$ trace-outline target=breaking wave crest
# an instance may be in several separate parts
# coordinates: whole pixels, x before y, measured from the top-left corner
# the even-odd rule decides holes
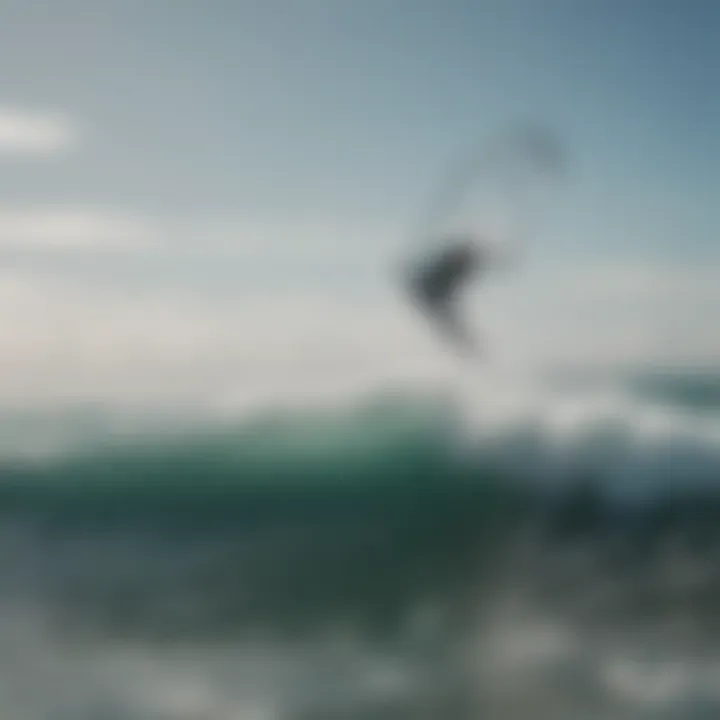
[[[449,670],[463,647],[462,673],[473,672],[476,700],[489,718],[617,718],[702,717],[716,709],[720,651],[717,647],[720,529],[720,416],[697,403],[692,392],[674,393],[630,385],[580,394],[486,387],[449,396],[386,393],[333,408],[268,411],[248,417],[206,413],[112,417],[94,410],[6,417],[0,487],[0,626],[6,639],[0,652],[0,711],[12,718],[236,718],[406,717],[408,704],[427,705],[434,690],[449,687]]]

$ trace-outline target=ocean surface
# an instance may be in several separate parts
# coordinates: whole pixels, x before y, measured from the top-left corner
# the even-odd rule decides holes
[[[240,409],[191,406],[117,411],[94,405],[6,409],[0,415],[0,715],[5,720],[362,720],[417,718],[513,720],[695,720],[720,717],[720,376],[704,371],[561,375],[542,383],[472,386],[460,377],[452,388],[386,387],[355,396],[286,405],[281,400]]]

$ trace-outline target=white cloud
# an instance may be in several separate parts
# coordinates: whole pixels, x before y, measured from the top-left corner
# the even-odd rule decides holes
[[[400,239],[397,230],[380,224],[344,225],[340,223],[309,222],[305,219],[262,222],[230,217],[226,218],[197,218],[178,221],[167,225],[169,235],[190,247],[201,247],[209,251],[251,260],[311,263],[326,260],[337,260],[361,262],[380,257],[384,258],[397,251]]]
[[[276,263],[309,266],[339,262],[357,267],[368,263],[385,262],[397,249],[396,233],[380,226],[344,228],[338,225],[288,221],[282,222],[256,222],[231,218],[191,217],[176,219],[138,215],[118,208],[108,208],[89,205],[48,205],[0,206],[0,248],[17,247],[27,249],[126,249],[153,248],[241,261],[267,263],[270,268]]]
[[[236,296],[216,295],[213,289],[171,289],[160,279],[141,293],[112,287],[72,283],[53,273],[0,271],[0,397],[19,399],[62,397],[150,401],[156,398],[218,397],[233,388],[262,402],[299,395],[314,397],[336,389],[421,380],[440,380],[457,367],[452,356],[418,316],[387,287],[387,296],[361,302],[337,290],[296,289],[274,294],[238,289]],[[710,270],[671,272],[662,267],[643,267],[634,284],[628,267],[553,272],[517,280],[517,286],[484,293],[470,318],[484,336],[491,366],[520,366],[539,362],[662,363],[716,362],[720,355],[720,338],[714,330],[720,307],[720,285]]]
[[[79,141],[79,129],[69,116],[59,112],[43,112],[10,107],[0,107],[0,154],[28,155],[43,156],[67,152],[75,148]]]
[[[157,224],[147,219],[139,218],[121,212],[104,210],[100,208],[59,206],[55,207],[0,208],[0,247],[47,249],[69,248],[74,249],[114,249],[142,247],[153,243],[158,239],[159,231]]]
[[[22,401],[55,398],[105,399],[145,401],[157,398],[182,398],[218,395],[236,386],[269,396],[306,388],[307,392],[321,391],[325,384],[359,376],[371,379],[412,365],[412,357],[429,342],[423,330],[402,319],[402,311],[380,312],[373,306],[359,307],[319,295],[245,296],[231,301],[156,288],[141,294],[64,282],[51,274],[6,272],[0,275],[0,312],[6,320],[0,327],[0,397]],[[425,362],[433,362],[439,356],[426,353]],[[387,352],[389,343],[402,352]]]
[[[619,261],[614,263],[562,266],[523,273],[511,284],[493,289],[479,301],[483,308],[477,313],[492,330],[494,341],[501,347],[511,347],[515,355],[569,362],[610,363],[659,363],[665,365],[701,363],[716,363],[720,355],[720,336],[714,331],[715,319],[720,312],[720,283],[715,263],[695,266],[652,262],[640,264]]]

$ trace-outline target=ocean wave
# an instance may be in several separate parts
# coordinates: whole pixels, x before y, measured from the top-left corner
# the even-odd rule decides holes
[[[96,408],[5,418],[4,427],[23,439],[22,452],[5,452],[0,475],[0,628],[6,641],[0,649],[0,711],[11,717],[155,717],[165,720],[195,716],[221,720],[249,713],[272,718],[398,717],[427,704],[449,679],[448,669],[471,643],[473,681],[488,718],[559,717],[589,716],[623,718],[698,717],[717,708],[720,492],[717,418],[612,390],[560,392],[518,382],[477,385],[464,380],[450,392],[384,393],[338,405],[271,409],[252,416],[217,410],[114,416]]]
[[[71,600],[58,604],[75,612],[88,603],[115,618],[109,625],[131,625],[158,601],[158,619],[150,623],[158,632],[163,623],[192,627],[189,618],[171,621],[166,594],[144,594],[159,583],[184,599],[216,582],[210,609],[203,610],[202,632],[225,632],[227,622],[240,626],[239,618],[285,618],[287,625],[324,617],[330,606],[371,623],[390,622],[408,601],[457,584],[474,554],[493,554],[532,530],[534,541],[542,544],[566,537],[601,546],[610,535],[636,560],[672,536],[697,552],[710,553],[720,538],[720,436],[717,421],[636,402],[627,396],[532,393],[518,385],[514,395],[505,388],[475,388],[484,402],[458,404],[456,397],[381,395],[341,409],[268,413],[251,419],[214,419],[128,435],[108,433],[72,450],[28,460],[6,460],[0,475],[0,528],[31,527],[31,557],[21,567],[36,567],[37,578],[74,576],[77,582],[57,584]],[[98,587],[123,587],[108,594],[108,603],[91,600]],[[200,557],[198,577],[191,572],[194,557]],[[225,610],[212,606],[222,596]],[[126,584],[123,567],[135,579]]]
[[[195,484],[200,488],[225,487],[229,494],[250,487],[264,489],[334,486],[343,488],[451,485],[458,481],[483,483],[489,477],[549,488],[590,481],[626,498],[720,486],[720,413],[695,413],[695,407],[663,402],[659,394],[648,398],[629,391],[622,383],[586,385],[581,391],[507,378],[492,377],[437,387],[398,388],[337,399],[335,403],[305,402],[293,408],[280,404],[252,410],[213,406],[116,412],[103,407],[7,412],[0,418],[0,491],[13,485],[19,494],[47,485],[56,493],[78,486],[89,493],[133,487],[150,492]],[[649,388],[660,384],[658,378],[648,377]],[[711,381],[696,380],[700,389]]]

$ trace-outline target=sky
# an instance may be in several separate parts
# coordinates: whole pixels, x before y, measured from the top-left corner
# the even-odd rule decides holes
[[[715,87],[720,58],[720,6],[710,0],[240,0],[5,0],[0,8],[0,307],[4,319],[0,332],[0,397],[62,396],[165,392],[221,392],[230,384],[274,387],[298,366],[327,380],[327,369],[350,376],[371,367],[400,376],[437,362],[444,352],[393,289],[392,264],[412,247],[411,231],[449,160],[514,122],[537,123],[552,128],[564,144],[569,168],[548,220],[532,241],[525,267],[485,299],[484,314],[502,354],[596,361],[716,362],[720,349],[711,329],[720,304],[716,263],[720,223],[717,190],[720,186],[720,95]]]

